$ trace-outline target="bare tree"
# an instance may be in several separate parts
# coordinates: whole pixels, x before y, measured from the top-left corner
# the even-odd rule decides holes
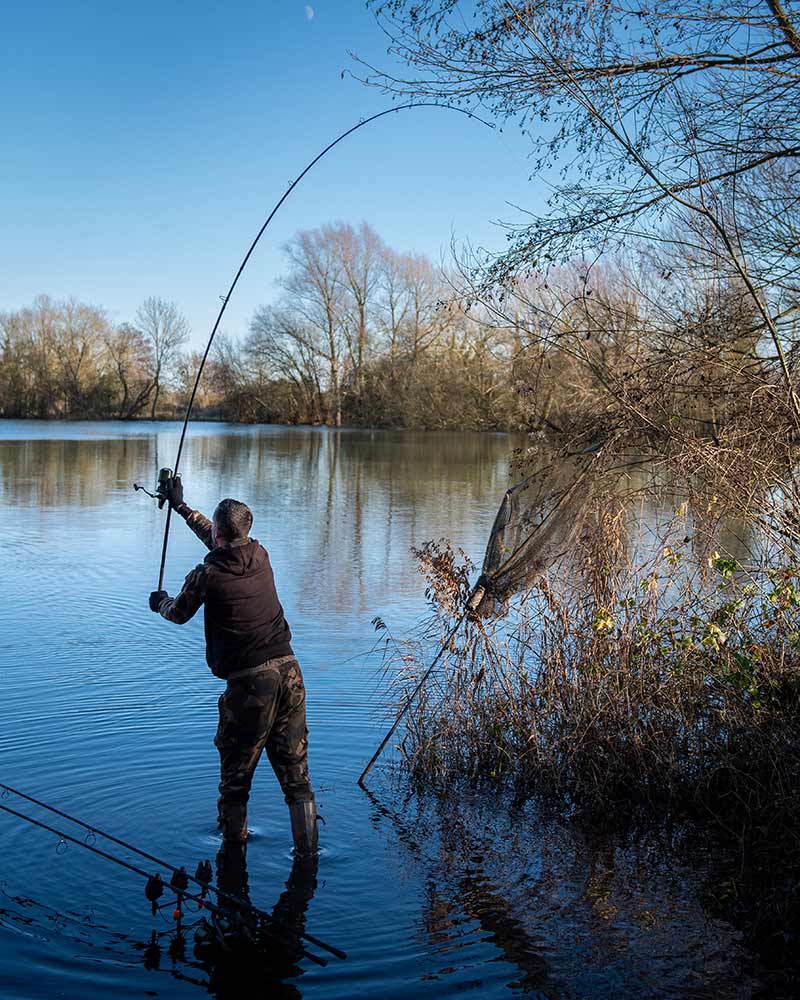
[[[797,3],[710,3],[700,9],[675,0],[656,5],[506,0],[477,0],[467,12],[458,0],[395,0],[373,4],[393,51],[414,68],[406,78],[370,69],[366,80],[396,93],[465,103],[518,122],[531,136],[537,168],[560,167],[566,180],[556,186],[547,214],[517,228],[509,251],[491,264],[488,282],[584,255],[593,256],[637,238],[663,242],[676,237],[713,259],[747,290],[771,344],[796,421],[800,421],[800,404],[779,318],[797,309],[796,283],[800,261],[784,220],[797,217],[798,175],[795,164],[800,153],[800,36]],[[769,223],[765,228],[748,225],[747,214]],[[773,182],[778,172],[783,175],[783,190]]]
[[[440,307],[444,301],[452,297],[444,277],[425,256],[418,254],[400,254],[385,248],[383,255],[380,281],[381,299],[378,320],[379,327],[389,344],[390,355],[403,354],[410,356],[414,361],[418,360],[424,351],[435,345],[447,323],[447,311]]]
[[[250,324],[250,333],[245,344],[245,351],[256,379],[266,390],[278,380],[284,380],[294,387],[297,409],[306,423],[323,423],[328,409],[324,386],[329,368],[329,358],[319,346],[319,332],[308,326],[288,308],[267,306],[257,310]]]
[[[164,384],[174,373],[174,369],[180,357],[180,349],[189,337],[189,324],[175,304],[154,296],[146,298],[136,313],[136,326],[149,343],[152,354],[152,363],[153,391],[151,399],[151,418],[155,417],[159,400]]]
[[[286,294],[287,308],[280,314],[282,331],[306,359],[319,358],[324,364],[325,391],[327,399],[327,422],[336,426],[342,424],[342,384],[348,348],[346,276],[336,226],[324,226],[316,230],[300,232],[284,248],[291,267],[289,273],[281,282]]]
[[[382,256],[379,280],[379,303],[377,313],[377,330],[393,364],[399,350],[402,332],[405,327],[409,311],[409,303],[406,284],[401,273],[403,257],[392,249],[386,248]]]
[[[356,229],[349,225],[339,224],[332,229],[330,235],[339,250],[347,296],[345,319],[345,326],[352,377],[356,398],[360,401],[364,390],[364,374],[373,337],[370,314],[374,304],[373,300],[380,276],[381,259],[385,249],[381,239],[365,222]]]
[[[125,323],[116,329],[109,332],[105,340],[121,393],[117,407],[117,417],[121,419],[131,419],[139,415],[146,406],[155,388],[153,373],[155,368],[152,347],[142,332],[132,325]]]
[[[57,302],[46,296],[39,296],[31,306],[3,316],[0,320],[3,335],[2,360],[3,408],[5,412],[38,417],[63,416],[104,416],[113,393],[104,342],[109,329],[107,317],[101,309],[72,300]]]
[[[96,397],[100,382],[104,376],[104,340],[109,325],[105,313],[96,307],[69,300],[61,305],[59,312],[59,377],[66,415],[94,410],[98,401]]]
[[[510,382],[501,372],[510,370],[507,332],[464,315],[446,278],[424,256],[393,252],[367,225],[356,228],[341,223],[298,234],[286,249],[291,271],[281,283],[285,293],[277,304],[256,310],[243,355],[264,386],[277,379],[290,383],[305,419],[339,425],[344,415],[352,422],[371,425],[442,427],[494,427],[502,425],[510,408]]]

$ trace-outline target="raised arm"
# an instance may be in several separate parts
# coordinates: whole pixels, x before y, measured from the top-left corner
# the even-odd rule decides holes
[[[212,532],[212,522],[200,512],[189,507],[184,501],[182,480],[179,474],[169,480],[169,484],[162,495],[167,501],[172,509],[183,518],[191,529],[209,550],[213,549]]]
[[[186,503],[182,503],[174,508],[175,512],[179,514],[186,522],[190,528],[210,551],[213,547],[212,534],[212,522],[199,511],[191,509]]]

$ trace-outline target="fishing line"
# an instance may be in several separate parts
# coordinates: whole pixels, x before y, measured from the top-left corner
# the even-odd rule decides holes
[[[0,788],[5,794],[12,794],[52,813],[87,830],[89,835],[101,837],[147,860],[176,874],[180,871],[177,867],[115,836],[89,824],[55,807],[8,785],[0,782]],[[301,933],[268,913],[237,897],[218,888],[213,882],[201,880],[187,873],[183,873],[190,882],[215,893],[218,899],[222,899],[238,907],[246,908],[262,919],[329,952],[342,960],[346,959],[346,953],[307,933]],[[79,841],[63,836],[61,840],[70,840],[94,850],[89,841]],[[19,813],[13,813],[35,824],[38,822]],[[112,860],[119,860],[101,851],[95,851]],[[131,867],[139,874],[143,874],[139,868]]]
[[[387,109],[362,120],[342,133],[317,154],[291,183],[270,212],[248,249],[227,292],[222,298],[222,305],[219,311],[199,366],[185,415],[173,470],[173,475],[178,472],[189,421],[203,371],[221,321],[233,293],[243,272],[262,236],[276,214],[293,190],[305,176],[326,154],[347,137],[367,125],[387,115],[413,108],[432,107],[455,111],[494,130],[496,126],[465,108],[439,102],[411,102]],[[168,506],[165,524],[157,590],[162,591],[171,518],[171,507]]]

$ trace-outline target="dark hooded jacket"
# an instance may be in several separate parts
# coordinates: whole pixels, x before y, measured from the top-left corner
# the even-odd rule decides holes
[[[202,563],[187,575],[182,590],[174,599],[165,597],[159,606],[160,615],[181,625],[193,617],[200,605],[205,605],[206,662],[216,676],[225,678],[233,672],[259,665],[267,660],[294,654],[290,645],[291,633],[276,592],[273,573],[267,551],[254,538],[211,548],[211,522],[200,513],[183,505],[175,509],[184,517],[191,528],[211,550]]]

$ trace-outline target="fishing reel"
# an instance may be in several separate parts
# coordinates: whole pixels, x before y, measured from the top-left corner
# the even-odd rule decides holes
[[[136,483],[133,484],[134,491],[142,491],[152,498],[157,500],[159,509],[162,509],[164,505],[168,500],[169,493],[176,481],[180,481],[180,476],[168,468],[160,468],[154,494],[141,485]]]
[[[158,498],[158,504],[160,510],[168,500],[168,494],[172,487],[176,477],[171,469],[167,468],[163,468],[159,470],[156,488],[156,495]]]

